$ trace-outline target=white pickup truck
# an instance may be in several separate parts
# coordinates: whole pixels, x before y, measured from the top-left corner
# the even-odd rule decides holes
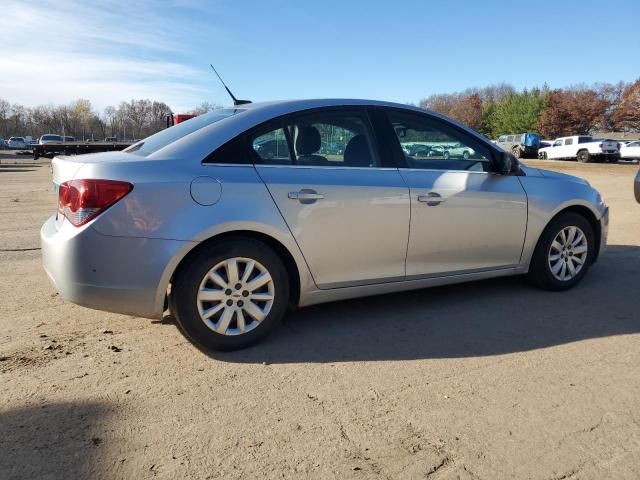
[[[592,161],[618,161],[620,157],[618,142],[609,140],[599,139],[595,139],[590,136],[571,136],[565,137],[557,138],[550,147],[541,148],[538,152],[538,157],[542,159],[575,159],[580,162],[586,163]]]

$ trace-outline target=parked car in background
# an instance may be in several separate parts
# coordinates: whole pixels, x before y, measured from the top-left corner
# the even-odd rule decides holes
[[[0,150],[7,148],[6,145],[5,140],[1,138],[0,139]]]
[[[505,150],[513,154],[517,158],[537,158],[540,145],[540,136],[536,133],[521,133],[523,134],[503,135],[497,139],[496,144]]]
[[[640,169],[639,169],[636,175],[634,183],[634,192],[636,200],[640,203]]]
[[[539,150],[539,158],[544,159],[576,159],[577,161],[585,163],[593,161],[616,161],[620,158],[620,154],[617,141],[602,139],[595,139],[590,136],[570,136],[556,139],[551,147],[546,147]]]
[[[114,136],[109,136],[111,137],[105,137],[104,141],[110,143],[116,143],[118,142],[118,138]]]
[[[629,160],[638,159],[640,160],[640,141],[633,141],[625,144],[620,150],[620,155],[621,159]]]
[[[63,143],[64,139],[61,135],[53,134],[43,134],[39,139],[39,143],[40,145],[49,144],[59,144]]]
[[[75,137],[71,136],[64,136],[63,139],[64,142],[75,142]]]
[[[421,156],[426,157],[431,155],[432,149],[431,147],[423,144],[403,144],[403,150],[407,155],[414,156]]]
[[[445,147],[442,155],[444,159],[455,158],[462,158],[466,160],[474,156],[475,152],[472,148],[466,145],[459,143],[458,143]]]
[[[216,110],[166,129],[118,152],[58,157],[52,163],[53,181],[58,191],[57,212],[40,229],[44,268],[63,298],[92,308],[160,319],[167,305],[188,338],[206,349],[231,350],[246,347],[273,330],[290,306],[304,306],[337,300],[508,275],[526,274],[536,286],[554,291],[567,290],[580,282],[605,246],[608,228],[608,208],[597,191],[581,178],[525,166],[473,130],[436,113],[405,105],[374,101],[330,99],[251,104]],[[408,157],[402,148],[403,137],[445,145],[473,153],[467,158]],[[343,154],[329,158],[319,153],[329,138],[320,134],[331,130],[347,140]],[[395,307],[387,305],[391,318]]]
[[[27,144],[24,137],[10,137],[10,138],[7,143],[8,148],[11,149],[23,149],[27,148]]]

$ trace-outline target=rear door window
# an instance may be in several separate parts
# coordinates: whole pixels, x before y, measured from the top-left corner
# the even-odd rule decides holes
[[[374,139],[368,117],[365,111],[337,110],[333,111],[329,110],[300,116],[288,122],[287,126],[297,165],[348,167],[380,167],[380,161],[376,153]]]

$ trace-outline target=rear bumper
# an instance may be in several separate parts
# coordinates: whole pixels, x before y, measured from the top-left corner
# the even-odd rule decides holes
[[[65,300],[94,309],[157,319],[162,315],[164,298],[168,281],[168,266],[187,242],[171,240],[107,236],[99,233],[90,226],[76,228],[66,224],[59,231],[56,227],[55,217],[50,217],[41,229],[41,241],[43,266],[55,288]]]

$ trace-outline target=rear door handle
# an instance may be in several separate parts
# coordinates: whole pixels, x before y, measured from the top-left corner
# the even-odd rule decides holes
[[[441,195],[436,192],[429,192],[426,194],[418,195],[417,200],[420,202],[425,203],[430,206],[436,206],[445,201],[445,200]]]
[[[306,204],[313,203],[316,201],[324,198],[325,196],[311,189],[302,189],[297,192],[288,192],[288,198],[293,200],[297,200],[301,203]]]

